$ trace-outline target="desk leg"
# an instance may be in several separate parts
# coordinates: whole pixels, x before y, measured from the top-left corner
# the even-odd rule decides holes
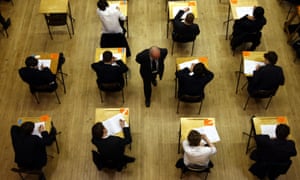
[[[240,68],[238,72],[236,73],[238,73],[238,77],[236,87],[236,95],[238,93],[238,89],[240,80],[240,78],[242,71],[243,58],[241,56]]]
[[[178,81],[177,77],[175,77],[175,98],[177,98],[177,91]]]
[[[126,19],[127,32],[127,37],[129,37],[129,31],[128,20],[128,16]]]
[[[248,134],[244,132],[242,133],[248,136],[248,138],[246,150],[246,154],[248,154],[249,150],[251,149],[250,146],[251,138],[254,137],[255,133],[254,129],[253,118],[255,116],[252,116],[251,119],[251,126],[250,133]]]
[[[230,19],[230,13],[231,7],[229,2],[228,9],[227,21],[226,24],[227,22],[226,29],[226,41],[228,38],[228,31]]]
[[[73,36],[74,34],[74,30],[73,21],[75,21],[75,20],[72,16],[71,7],[70,2],[68,2],[69,16],[71,22],[72,32]]]
[[[169,20],[167,20],[167,38],[168,40],[169,28]]]
[[[66,93],[66,89],[65,84],[63,71],[61,69],[61,74],[62,82],[64,90],[65,95]]]

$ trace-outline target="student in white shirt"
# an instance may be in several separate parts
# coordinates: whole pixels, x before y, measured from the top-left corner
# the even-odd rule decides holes
[[[127,19],[126,18],[121,12],[119,8],[120,7],[111,6],[110,7],[107,1],[108,0],[99,0],[97,4],[98,8],[97,9],[97,13],[102,23],[102,33],[120,33],[125,34],[125,28],[120,25],[125,23],[123,22]]]
[[[182,168],[186,166],[193,165],[205,166],[209,167],[213,167],[213,165],[210,160],[210,156],[216,153],[216,148],[209,140],[205,134],[201,134],[197,131],[195,130],[191,130],[186,140],[183,141],[184,156],[183,160],[182,158],[177,161],[176,166],[178,168]],[[205,143],[201,142],[202,139]]]

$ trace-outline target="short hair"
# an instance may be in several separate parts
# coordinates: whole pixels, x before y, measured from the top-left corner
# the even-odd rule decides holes
[[[198,63],[194,66],[193,70],[194,74],[199,76],[203,76],[205,71],[205,67],[203,63]]]
[[[112,52],[110,51],[105,51],[103,54],[103,61],[106,62],[110,62],[112,60],[113,56]]]
[[[21,133],[23,133],[25,135],[31,135],[34,129],[34,123],[29,121],[27,122],[22,123],[20,127],[21,131]]]
[[[25,63],[27,67],[33,67],[38,65],[38,61],[35,57],[31,56],[30,56],[26,58]]]
[[[258,6],[259,7],[255,7],[253,11],[253,16],[257,19],[259,19],[263,17],[264,15],[264,9],[262,7]]]
[[[290,134],[290,130],[289,126],[288,126],[285,124],[279,124],[278,126],[277,124],[276,131],[276,137],[281,140],[285,140],[288,136]]]
[[[110,6],[109,5],[107,1],[108,0],[99,0],[97,3],[98,8],[103,11],[107,8],[106,7]]]
[[[201,140],[201,135],[198,131],[194,130],[191,130],[188,135],[188,139],[187,137],[190,146],[198,146]]]
[[[278,57],[276,53],[277,52],[271,51],[268,52],[264,54],[264,58],[265,58],[271,63],[269,64],[274,64],[272,65],[276,64]]]
[[[186,16],[185,21],[189,24],[193,24],[194,20],[194,18],[195,18],[193,13],[188,13]]]
[[[93,138],[102,138],[103,134],[103,131],[105,128],[102,123],[103,122],[99,122],[95,124],[94,124],[92,128],[92,134]]]

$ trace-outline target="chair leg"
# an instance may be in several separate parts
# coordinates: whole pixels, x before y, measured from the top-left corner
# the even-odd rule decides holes
[[[58,95],[56,90],[55,89],[55,94],[59,104],[61,104],[61,102]]]
[[[37,104],[40,104],[39,97],[38,99],[37,93],[32,93],[35,98],[37,102]]]
[[[173,39],[172,44],[172,49],[171,53],[173,56],[174,45],[175,43]]]
[[[26,180],[25,179],[22,174],[21,172],[18,172],[19,175],[22,180]]]
[[[245,110],[247,106],[248,102],[250,98],[250,96],[248,96],[247,100],[244,106],[243,110]]]
[[[182,179],[184,175],[184,170],[181,170],[181,174],[180,179]]]
[[[208,173],[210,172],[206,172],[204,178],[204,180],[206,180],[208,176]]]
[[[71,33],[70,32],[68,23],[66,23],[67,28],[70,38],[71,40],[72,38]]]
[[[287,16],[286,17],[286,21],[288,18],[290,13],[291,13],[293,6],[291,3]]]
[[[199,109],[198,114],[200,114],[202,107],[203,100],[202,102],[201,100]]]
[[[53,40],[53,38],[49,25],[47,24],[48,29],[51,40]],[[46,20],[47,22],[47,19]]]
[[[192,48],[191,57],[193,54],[195,41],[193,41]]]
[[[101,90],[99,88],[100,94],[101,103],[103,103],[103,99]]]
[[[124,105],[124,90],[122,88],[122,101]]]
[[[55,140],[57,153],[59,154],[60,152],[59,146],[56,138]]]
[[[64,78],[64,75],[67,75],[63,73],[62,68],[62,66],[60,70],[59,68],[59,73],[61,74],[62,82],[64,90],[65,95],[66,94],[66,90]]]
[[[178,98],[177,109],[177,113],[176,111],[177,115],[179,112],[180,100]]]
[[[273,96],[271,96],[268,101],[267,106],[266,104],[265,110],[267,110],[269,106],[269,105],[271,102]]]

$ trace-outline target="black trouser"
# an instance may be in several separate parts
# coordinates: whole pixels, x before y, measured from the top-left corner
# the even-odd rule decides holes
[[[146,101],[150,101],[151,96],[152,92],[151,82],[156,80],[157,73],[155,73],[151,75],[151,78],[145,77],[143,77],[144,90],[144,94]]]

